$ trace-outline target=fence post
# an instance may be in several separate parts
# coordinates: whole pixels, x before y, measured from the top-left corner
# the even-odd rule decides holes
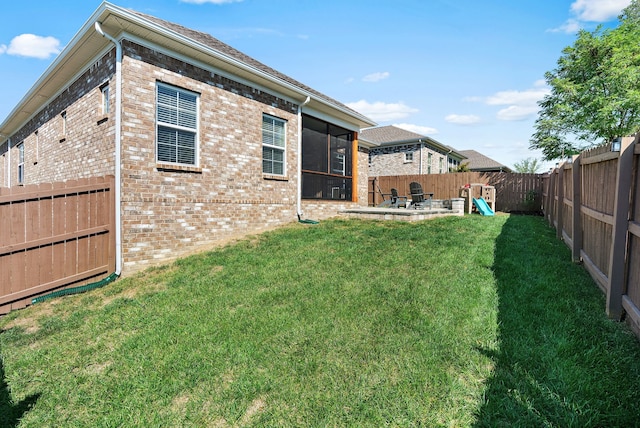
[[[581,258],[582,238],[583,238],[581,220],[582,220],[581,211],[582,204],[581,199],[582,184],[581,163],[581,156],[579,155],[573,158],[572,168],[573,192],[572,198],[573,202],[573,224],[572,235],[573,239],[572,258],[574,262],[579,262]]]
[[[378,196],[377,193],[376,189],[378,185],[377,180],[378,182],[378,177],[373,177],[372,184],[372,188],[373,196],[372,200],[373,204],[374,207],[378,205],[377,196]]]
[[[550,227],[555,227],[555,222],[556,212],[554,211],[556,195],[557,172],[557,168],[551,172],[549,182],[548,200],[549,208],[547,217]]]
[[[634,146],[640,136],[640,134],[632,141],[626,138],[622,139],[620,156],[618,162],[618,168],[616,180],[613,227],[608,278],[609,284],[607,295],[606,308],[607,314],[610,319],[620,320],[622,316],[622,296],[624,292],[625,268],[626,264],[625,260],[630,204],[629,198],[631,187],[634,152]]]
[[[557,185],[558,189],[557,194],[557,225],[556,234],[559,239],[563,239],[563,219],[564,197],[564,164],[561,164],[558,168],[558,180]]]

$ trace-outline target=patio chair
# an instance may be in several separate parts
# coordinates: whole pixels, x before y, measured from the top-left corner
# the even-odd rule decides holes
[[[420,183],[414,182],[410,182],[411,204],[411,208],[418,209],[423,209],[428,206],[430,210],[432,206],[433,192],[424,192]]]
[[[400,196],[396,188],[391,188],[391,194],[385,194],[380,192],[383,198],[383,202],[378,205],[378,207],[385,207],[398,208],[402,207],[402,208],[406,207],[408,200],[408,196]],[[389,199],[385,199],[388,195]]]

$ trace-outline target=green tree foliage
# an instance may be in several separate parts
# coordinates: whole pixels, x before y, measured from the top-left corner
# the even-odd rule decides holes
[[[633,0],[619,18],[619,27],[609,30],[598,27],[593,33],[581,29],[574,44],[564,49],[555,69],[545,74],[545,80],[552,90],[539,104],[541,108],[535,126],[535,132],[530,141],[530,148],[541,150],[545,160],[554,160],[574,154],[586,147],[610,141],[617,137],[633,134],[640,129],[640,6],[637,0]]]
[[[518,173],[537,173],[542,166],[539,160],[534,158],[526,158],[514,164],[514,171]]]
[[[455,167],[450,167],[449,172],[455,173],[462,172],[468,172],[470,171],[469,167],[469,163],[462,163]]]

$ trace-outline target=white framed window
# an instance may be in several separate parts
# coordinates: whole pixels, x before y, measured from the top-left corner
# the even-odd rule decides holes
[[[269,115],[263,114],[262,125],[263,169],[263,174],[284,175],[286,170],[285,166],[286,154],[286,121]]]
[[[100,87],[101,95],[101,101],[102,115],[106,115],[110,113],[109,92],[109,84],[107,83]]]
[[[407,163],[413,162],[414,158],[414,153],[412,152],[405,152],[404,155],[404,162]]]
[[[156,160],[160,162],[181,164],[194,166],[198,164],[197,153],[199,94],[157,82],[156,115]]]
[[[17,145],[18,153],[18,184],[24,184],[24,174],[25,160],[24,143],[21,143]]]
[[[336,174],[344,176],[346,171],[345,154],[343,151],[336,151],[332,153],[332,168],[331,173]]]
[[[428,153],[427,166],[427,174],[431,174],[432,172],[432,157],[433,159],[432,153]]]

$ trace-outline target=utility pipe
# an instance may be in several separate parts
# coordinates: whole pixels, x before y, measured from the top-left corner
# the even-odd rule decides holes
[[[7,135],[0,133],[0,137],[7,137],[6,144],[7,142],[7,154],[4,161],[5,163],[3,164],[4,168],[3,171],[5,171],[5,175],[4,180],[5,178],[6,187],[10,187],[10,176],[11,162],[10,164],[11,156],[11,138]]]
[[[115,197],[116,201],[115,205],[116,229],[115,233],[116,249],[116,269],[115,274],[119,276],[122,270],[122,232],[121,209],[121,127],[122,86],[122,47],[120,42],[110,35],[104,32],[100,22],[96,21],[94,25],[96,31],[115,45],[116,49],[116,92],[115,96],[116,100],[115,115]]]
[[[11,157],[11,139],[10,137],[7,141],[7,148],[8,146],[7,154],[8,152],[7,161],[7,171],[6,175],[7,181],[7,186],[11,188],[11,172],[12,168]]]
[[[420,145],[419,168],[419,175],[422,175],[423,171],[423,156],[424,144],[420,138],[419,141]]]
[[[301,218],[303,214],[302,209],[302,157],[302,108],[311,101],[311,97],[308,95],[304,102],[298,106],[298,127],[297,156],[297,171],[298,175],[297,192],[297,213],[298,219],[302,219]]]

